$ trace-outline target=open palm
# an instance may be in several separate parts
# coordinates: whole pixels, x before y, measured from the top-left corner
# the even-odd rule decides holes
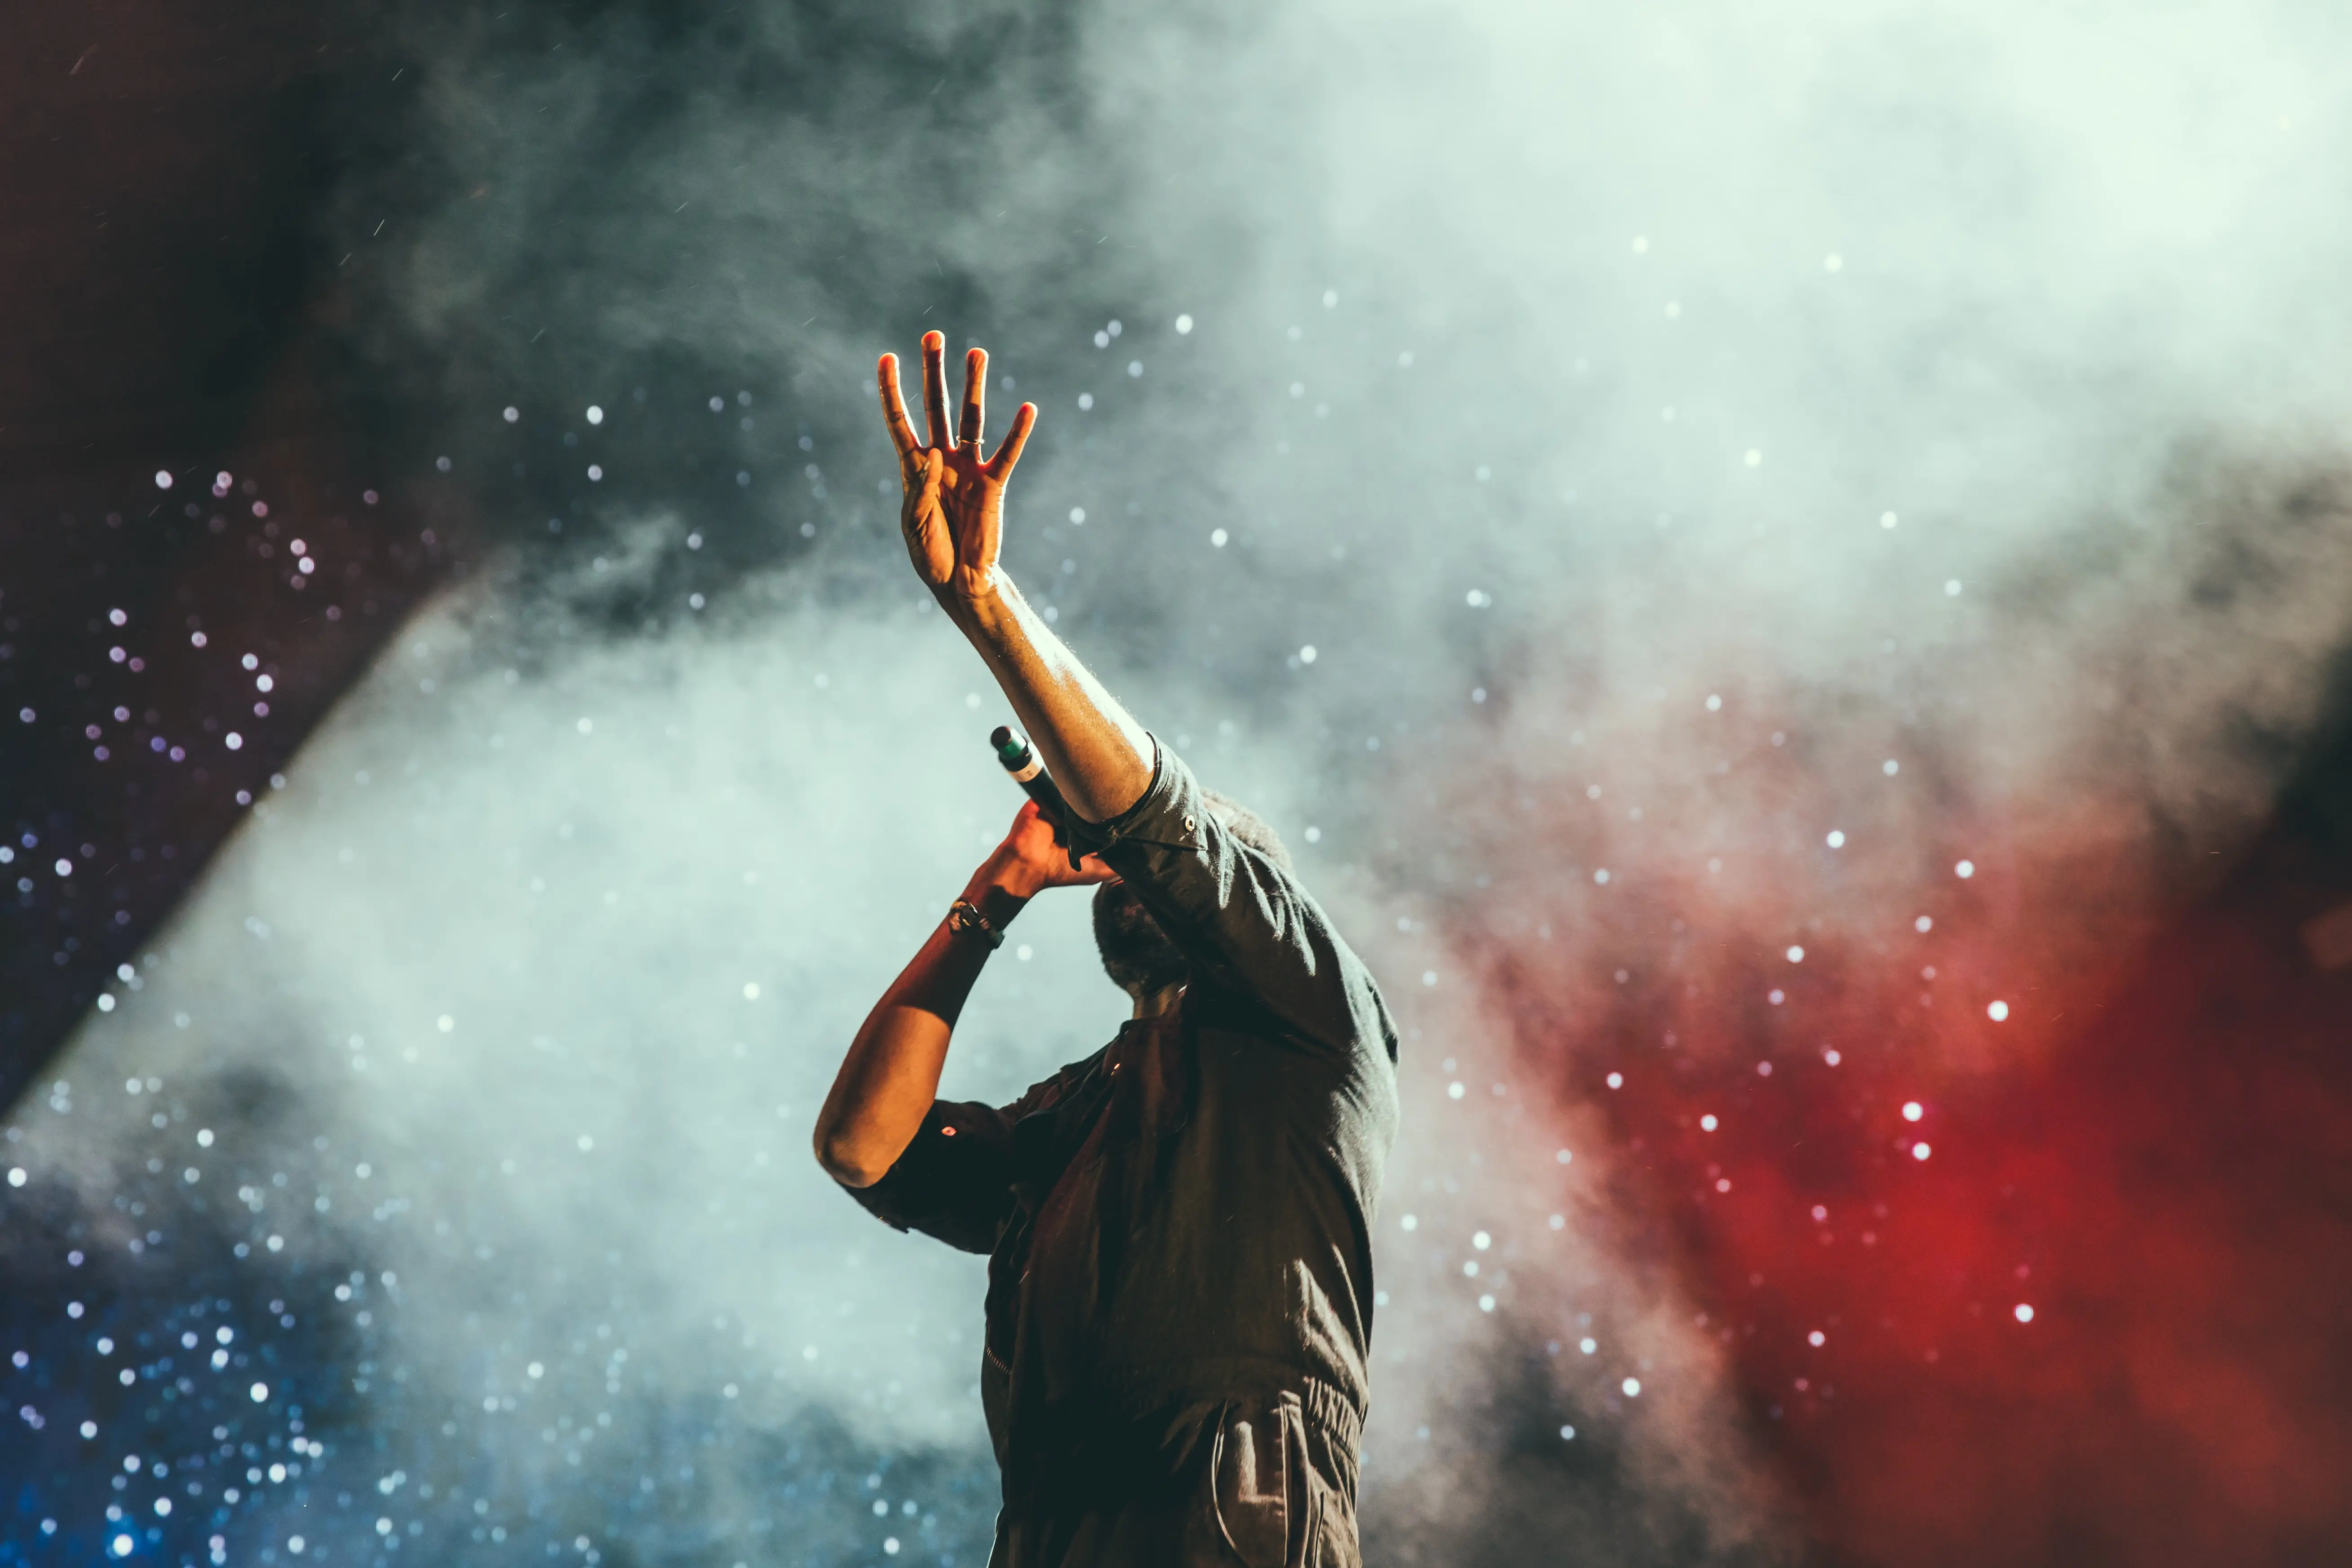
[[[987,354],[977,346],[967,353],[964,392],[953,440],[949,437],[943,334],[932,331],[921,340],[924,399],[930,439],[927,446],[917,439],[900,392],[898,356],[885,353],[877,363],[877,383],[886,422],[899,458],[902,484],[901,530],[917,572],[933,590],[976,601],[992,590],[1001,542],[1003,492],[1035,419],[1035,405],[1024,402],[1016,413],[1012,430],[992,458],[981,457]]]

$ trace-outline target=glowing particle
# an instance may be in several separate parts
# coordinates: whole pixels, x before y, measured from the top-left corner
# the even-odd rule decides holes
[[[1564,1148],[1557,1151],[1555,1158],[1557,1163],[1563,1165],[1570,1163],[1573,1157],[1570,1150]]]
[[[1963,879],[1972,879],[1976,869],[1974,863],[1968,859],[1962,859],[1956,864],[1954,868],[1956,876]]]
[[[1822,1054],[1824,1062],[1831,1067],[1838,1066],[1842,1060],[1842,1055],[1836,1048],[1826,1048]]]
[[[1828,1211],[1825,1205],[1817,1205],[1812,1206],[1811,1213],[1812,1219],[1818,1223],[1826,1222],[1828,1215]]]
[[[1768,1000],[1769,1004],[1778,1006],[1785,1001],[1785,991],[1775,987],[1768,993]]]
[[[1305,645],[1299,649],[1297,657],[1302,664],[1313,664],[1318,657],[1318,650],[1314,645]]]
[[[1832,849],[1842,848],[1846,841],[1846,837],[1842,830],[1833,829],[1826,835],[1825,842]]]
[[[454,1031],[455,1024],[454,1016],[447,1015],[441,1015],[436,1017],[436,1028],[443,1033],[449,1033]]]
[[[595,426],[601,425],[604,416],[604,410],[598,405],[592,405],[587,407],[584,413],[584,416],[589,424]]]
[[[1620,1387],[1626,1397],[1638,1397],[1643,1386],[1638,1379],[1630,1376],[1622,1380]]]
[[[1473,1247],[1481,1251],[1489,1249],[1492,1244],[1492,1238],[1488,1232],[1481,1230],[1475,1233],[1472,1239]]]
[[[154,481],[159,490],[171,489],[173,482],[173,476],[169,470],[158,469],[154,476]]]
[[[1718,1178],[1715,1184],[1715,1189],[1719,1194],[1725,1194],[1731,1190],[1732,1184],[1728,1178]]]
[[[1611,873],[1606,868],[1596,869],[1593,875],[1593,879],[1596,885],[1607,885],[1611,879]]]
[[[1412,1232],[1417,1229],[1418,1221],[1416,1215],[1407,1214],[1401,1217],[1401,1228],[1407,1232]]]
[[[1576,1434],[1576,1428],[1572,1426],[1564,1426],[1559,1428],[1559,1435],[1562,1440],[1573,1440]]]
[[[1809,1345],[1818,1348],[1825,1344],[1825,1333],[1818,1329],[1810,1332],[1807,1337]]]
[[[1580,1340],[1578,1347],[1580,1352],[1587,1355],[1594,1354],[1597,1351],[1597,1342],[1593,1338],[1586,1337]]]
[[[1181,313],[1175,318],[1174,330],[1181,335],[1189,334],[1193,329],[1194,318],[1190,313]]]
[[[1705,707],[1709,711],[1719,711],[1722,706],[1722,700],[1719,694],[1711,694],[1706,699]]]
[[[1460,1100],[1464,1098],[1466,1091],[1464,1084],[1459,1081],[1454,1081],[1448,1085],[1447,1092],[1450,1099]]]
[[[225,743],[227,749],[234,751],[241,749],[244,742],[241,734],[232,731],[225,737]]]
[[[1924,934],[1931,931],[1934,923],[1931,917],[1925,915],[1920,915],[1914,921],[1914,930],[1920,933]]]
[[[1896,527],[1899,520],[1895,512],[1889,510],[1882,513],[1879,521],[1882,529],[1891,531]]]
[[[520,415],[518,407],[509,405],[502,410],[502,416],[505,422],[513,424],[519,421]]]
[[[2010,1013],[2009,1004],[2001,1000],[1995,1000],[1989,1005],[1987,1010],[1988,1016],[1993,1021],[1998,1022],[2006,1021]]]
[[[1481,1311],[1491,1312],[1495,1310],[1496,1299],[1492,1294],[1483,1294],[1478,1299],[1477,1304]]]
[[[1899,761],[1888,759],[1882,765],[1882,771],[1885,775],[1890,777],[1897,775],[1900,770]]]
[[[1791,963],[1802,963],[1804,955],[1804,949],[1800,945],[1791,945],[1786,950],[1785,956],[1788,962]]]
[[[1930,1146],[1924,1141],[1912,1145],[1911,1152],[1915,1160],[1923,1162],[1928,1159],[1931,1153]]]
[[[601,465],[591,464],[586,470],[586,477],[593,482],[600,481],[604,476],[604,471]]]
[[[1437,983],[1438,977],[1436,972],[1432,970],[1423,972],[1422,982],[1424,986],[1434,986]]]
[[[1607,1075],[1605,1081],[1608,1088],[1613,1090],[1621,1089],[1623,1082],[1623,1077],[1622,1073],[1613,1071]]]
[[[1213,548],[1222,548],[1228,542],[1230,536],[1227,531],[1221,527],[1213,530],[1210,535],[1210,541]]]
[[[1717,1116],[1712,1113],[1701,1115],[1699,1124],[1702,1130],[1710,1132],[1716,1131],[1719,1123]]]
[[[1920,1102],[1915,1100],[1906,1102],[1901,1109],[1901,1113],[1906,1121],[1918,1122],[1924,1116],[1924,1108]]]
[[[2020,1303],[2013,1308],[2013,1314],[2017,1321],[2023,1323],[2031,1322],[2034,1319],[2035,1310],[2031,1304]]]
[[[257,1382],[250,1386],[249,1394],[252,1401],[257,1404],[266,1403],[269,1394],[268,1386],[264,1383]]]

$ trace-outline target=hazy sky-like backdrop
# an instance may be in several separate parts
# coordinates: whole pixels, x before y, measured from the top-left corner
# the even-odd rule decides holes
[[[2042,1164],[1981,1172],[2001,1216],[1937,1236],[1990,1273],[1945,1300],[1916,1187],[1993,1134],[1940,1109],[2059,1058],[2164,921],[2215,885],[2263,822],[2352,643],[2352,528],[2342,482],[2352,230],[2340,194],[2352,21],[2323,5],[2202,0],[2154,9],[2004,4],[754,4],[353,11],[416,79],[403,118],[355,127],[321,242],[351,256],[344,331],[403,419],[383,489],[456,508],[491,562],[401,631],[42,1085],[9,1110],[5,1150],[48,1229],[106,1258],[121,1338],[236,1322],[282,1370],[229,1370],[251,1436],[294,1394],[328,1447],[226,1527],[214,1562],[490,1562],[981,1563],[994,1500],[975,1389],[982,1264],[874,1224],[814,1166],[808,1130],[849,1033],[1019,804],[982,743],[1004,705],[906,570],[870,366],[931,328],[992,350],[992,430],[1025,397],[1042,413],[1007,508],[1010,569],[1147,725],[1279,828],[1401,1012],[1406,1118],[1379,1226],[1382,1279],[1364,1500],[1368,1560],[1437,1563],[1908,1563],[2146,1560],[2271,1514],[2317,1530],[2342,1415],[2226,1337],[2185,1336],[2115,1373],[2147,1399],[2115,1420],[2197,1449],[2265,1432],[2264,1483],[2135,1536],[2131,1488],[2054,1473],[2046,1492],[1971,1458],[1915,1542],[1875,1503],[1821,1524],[1832,1484],[1774,1459],[1782,1435],[1900,1375],[2052,1393],[2064,1378],[2000,1370],[2068,1328],[2068,1256],[2026,1241],[2069,1177]],[[960,1029],[948,1091],[999,1100],[1100,1044],[1121,1015],[1073,897],[1024,913]],[[1752,1204],[1776,1236],[1753,1310],[1664,1214]],[[124,1413],[80,1443],[150,1466],[89,1505],[147,1505],[156,1455],[215,1446]],[[1610,1097],[1648,1095],[1725,1142],[1683,1160],[1625,1135]],[[1794,1391],[1766,1396],[1732,1372],[1759,1321],[1789,1326]],[[58,1379],[113,1376],[77,1327]]]

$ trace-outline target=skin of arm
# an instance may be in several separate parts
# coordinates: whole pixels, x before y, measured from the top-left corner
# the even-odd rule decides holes
[[[1074,810],[1091,822],[1108,821],[1134,805],[1150,785],[1155,760],[1150,738],[1034,611],[999,563],[1003,489],[1036,416],[1034,405],[1024,404],[1004,443],[992,459],[980,456],[987,355],[976,346],[970,352],[957,439],[949,438],[942,335],[932,331],[922,342],[925,400],[932,443],[919,443],[905,412],[895,355],[882,355],[877,375],[885,419],[899,456],[903,490],[901,529],[917,573],[989,667]],[[884,1176],[915,1137],[933,1103],[955,1021],[990,952],[985,943],[942,922],[874,1007],[856,1037],[820,1115],[813,1140],[819,1163],[844,1185],[867,1187]],[[964,894],[1000,931],[1027,900],[1046,887],[1100,883],[1114,874],[1092,856],[1074,871],[1034,804],[1024,805],[1006,840],[974,874]],[[1138,997],[1139,1012],[1166,1004]]]
[[[903,405],[895,355],[881,356],[877,376],[886,423],[899,454],[903,485],[902,530],[916,571],[989,667],[1074,810],[1094,823],[1113,818],[1138,801],[1150,784],[1154,761],[1150,737],[1027,604],[999,562],[1003,490],[1035,419],[1035,405],[1024,403],[1003,444],[991,459],[981,456],[988,355],[979,347],[969,351],[957,437],[950,441],[942,335],[933,331],[923,338],[924,396],[932,444],[919,444]]]
[[[836,1181],[850,1187],[868,1187],[886,1174],[916,1135],[934,1100],[954,1024],[992,950],[977,934],[958,932],[943,919],[870,1012],[853,1040],[818,1119],[813,1140],[817,1160]],[[1109,879],[1110,870],[1090,856],[1076,872],[1034,803],[1024,803],[1006,837],[972,875],[962,894],[1001,931],[1036,892],[1049,887],[1089,884]]]

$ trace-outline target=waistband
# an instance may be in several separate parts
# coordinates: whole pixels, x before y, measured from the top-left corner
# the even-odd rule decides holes
[[[1351,1455],[1360,1447],[1363,1415],[1361,1401],[1327,1379],[1278,1363],[1253,1358],[1231,1358],[1159,1366],[1137,1366],[1097,1373],[1097,1384],[1104,1393],[1102,1410],[1115,1416],[1141,1416],[1183,1405],[1269,1399],[1289,1393],[1298,1397],[1305,1417]]]
[[[1238,1361],[1124,1369],[1113,1378],[1097,1377],[1095,1398],[1036,1413],[1008,1434],[1005,1504],[1015,1512],[1048,1511],[1082,1499],[1094,1507],[1148,1502],[1180,1484],[1228,1408],[1296,1402],[1307,1430],[1309,1454],[1352,1507],[1357,1487],[1363,1413],[1357,1399],[1326,1380],[1268,1362]]]

